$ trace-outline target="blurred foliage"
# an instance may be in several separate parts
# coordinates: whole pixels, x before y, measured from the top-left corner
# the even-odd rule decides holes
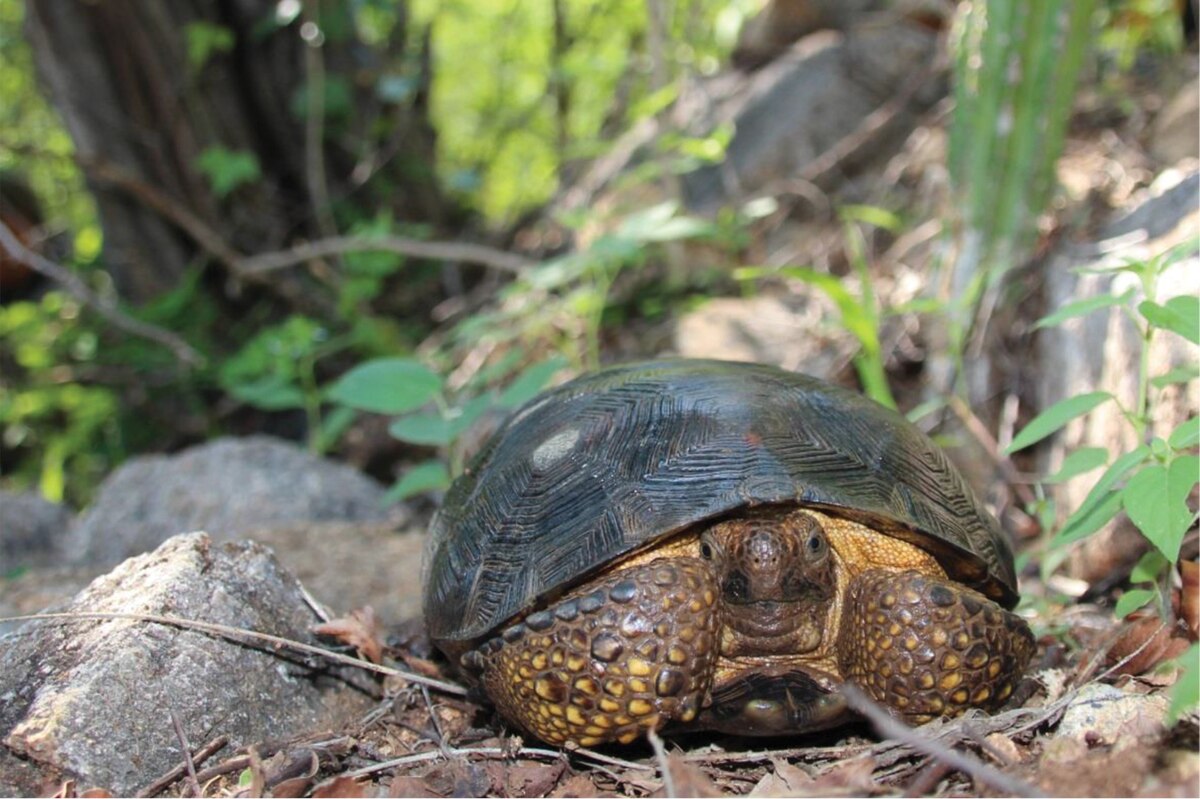
[[[738,290],[727,269],[673,264],[668,253],[681,240],[706,249],[717,263],[738,262],[752,222],[772,212],[770,197],[699,220],[657,194],[644,205],[615,212],[586,208],[556,221],[582,244],[569,251],[554,250],[530,269],[504,278],[377,251],[340,256],[335,275],[320,276],[333,293],[333,307],[324,315],[241,298],[234,314],[217,302],[225,276],[199,265],[176,290],[128,313],[181,334],[209,358],[204,369],[184,371],[158,345],[124,337],[54,290],[35,300],[0,305],[0,421],[6,486],[38,486],[48,497],[83,503],[101,476],[131,453],[176,446],[266,419],[304,437],[316,452],[335,449],[360,412],[388,414],[393,436],[416,450],[403,454],[418,463],[395,490],[397,496],[439,488],[462,466],[466,427],[512,405],[561,371],[599,366],[606,333],[642,318],[662,318],[722,288]],[[683,78],[719,70],[757,0],[547,0],[543,2],[459,0],[358,0],[322,5],[323,37],[383,49],[403,30],[405,50],[370,85],[384,108],[407,105],[422,88],[422,44],[428,36],[439,177],[459,201],[501,239],[635,124],[671,106]],[[1033,88],[995,84],[1007,74],[978,22],[967,24],[960,63],[960,91],[976,93],[956,111],[956,126],[997,145],[959,147],[952,153],[976,219],[1019,226],[1037,209],[1048,184],[1009,179],[1011,214],[995,213],[995,178],[1023,159],[1040,163],[1057,145],[1027,136],[1055,131],[1035,110],[1052,101],[1069,109],[1071,82],[1048,82],[1083,51],[1068,47],[1060,60],[1048,32],[1014,56],[1029,57]],[[44,204],[49,232],[67,231],[74,247],[62,259],[105,297],[113,293],[99,258],[101,233],[64,129],[37,88],[19,0],[0,1],[0,168],[20,171]],[[891,312],[874,297],[863,236],[868,228],[895,231],[903,223],[885,210],[859,206],[843,209],[849,280],[795,267],[788,273],[830,294],[861,351],[854,364],[867,391],[890,404],[878,327]],[[720,161],[734,132],[729,124],[695,137],[666,132],[622,179],[623,190]],[[1166,43],[1159,3],[1101,4],[1107,26],[1099,44],[1124,64],[1128,53]],[[194,164],[218,199],[261,179],[255,154],[212,147]],[[428,237],[435,231],[335,198],[333,214],[341,234]],[[329,63],[321,93],[326,136],[339,137],[359,75]],[[229,29],[198,21],[183,31],[189,68],[197,73],[237,44]],[[298,25],[301,3],[280,2],[262,30]],[[412,407],[371,406],[381,384],[421,401]],[[1019,17],[1012,4],[993,1],[973,8]],[[390,120],[384,112],[367,135],[386,142]],[[289,98],[299,123],[309,105],[304,89]],[[446,295],[462,304],[439,316],[430,306]],[[1001,118],[1029,123],[1006,140]]]
[[[947,319],[951,351],[961,359],[974,321],[984,300],[1010,268],[1022,262],[1034,238],[1036,218],[1046,209],[1055,184],[1055,164],[1062,149],[1073,106],[1076,84],[1096,28],[1096,0],[1051,0],[1029,4],[1018,0],[991,0],[964,4],[955,36],[954,109],[950,131],[949,169],[960,201],[955,233],[959,249],[952,285],[955,306]]]
[[[571,174],[584,160],[602,153],[618,134],[674,97],[675,80],[686,73],[712,74],[724,62],[743,19],[759,5],[751,0],[699,0],[653,3],[642,0],[566,0],[562,2],[413,0],[413,18],[432,24],[434,52],[433,118],[439,134],[440,171],[447,185],[476,205],[496,224],[512,223],[522,211],[548,200],[564,174]],[[660,53],[649,47],[647,11],[652,6],[663,10],[665,42]],[[562,9],[563,41],[556,43],[554,9]],[[567,99],[565,111],[558,107],[555,92],[561,87]],[[657,69],[667,81],[662,87],[653,85]]]

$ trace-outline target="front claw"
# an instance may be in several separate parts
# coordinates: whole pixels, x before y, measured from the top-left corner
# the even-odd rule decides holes
[[[843,614],[837,650],[842,677],[860,686],[875,700],[890,707],[912,723],[923,723],[939,716],[956,716],[971,706],[992,710],[1009,698],[1036,648],[1034,639],[1025,621],[977,592],[956,582],[911,571],[895,572],[876,568],[857,576],[850,585]]]
[[[613,741],[628,743],[670,721],[693,722],[707,694],[717,658],[718,585],[709,564],[691,557],[658,560],[617,571],[528,616],[464,656],[464,666],[481,672],[481,684],[499,713],[548,743],[594,746]]]

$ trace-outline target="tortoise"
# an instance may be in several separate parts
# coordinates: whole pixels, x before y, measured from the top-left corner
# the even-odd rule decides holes
[[[1027,624],[1010,610],[1018,600],[1012,552],[1002,531],[937,445],[901,416],[856,393],[807,376],[759,364],[680,359],[628,364],[585,375],[536,397],[512,415],[451,487],[433,521],[423,569],[425,622],[432,639],[506,719],[550,744],[590,746],[631,742],[650,731],[708,729],[751,736],[823,730],[854,718],[839,688],[847,680],[912,724],[972,708],[993,709],[1007,701],[1036,647]]]

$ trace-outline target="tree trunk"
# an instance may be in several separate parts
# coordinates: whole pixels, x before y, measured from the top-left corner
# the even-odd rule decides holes
[[[138,303],[173,288],[187,269],[219,247],[203,246],[187,218],[216,233],[233,254],[253,254],[319,235],[318,212],[327,220],[356,209],[391,210],[395,219],[437,223],[446,209],[433,175],[434,137],[426,116],[427,59],[410,54],[402,3],[390,42],[374,51],[356,39],[347,0],[308,0],[324,37],[316,51],[325,88],[320,120],[306,120],[306,77],[313,75],[313,62],[301,33],[303,18],[277,23],[275,0],[28,0],[26,25],[39,75],[66,124],[96,200],[105,239],[104,258],[121,294]],[[222,195],[215,191],[199,161],[215,148],[253,156],[260,174]],[[399,77],[406,91],[389,95],[376,89],[381,80]],[[323,144],[317,152],[306,152],[306,131],[319,131]],[[189,44],[216,42],[205,59],[189,52]]]

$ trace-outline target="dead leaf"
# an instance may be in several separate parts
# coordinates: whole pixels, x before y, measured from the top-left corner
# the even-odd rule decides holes
[[[404,797],[423,798],[440,796],[431,790],[424,778],[408,774],[397,774],[392,780],[388,788],[388,797]]]
[[[437,764],[426,773],[426,783],[432,791],[443,796],[483,796],[491,792],[492,780],[486,768],[476,763],[464,759]],[[503,785],[502,775],[500,780],[496,783],[498,787]]]
[[[90,788],[78,794],[79,799],[111,799],[115,795],[104,789],[100,788]]]
[[[526,764],[509,766],[504,771],[501,782],[505,787],[506,795],[518,797],[541,797],[551,792],[558,782],[566,768],[564,761],[557,761],[549,764]],[[493,771],[493,782],[496,775]]]
[[[561,781],[550,795],[554,797],[581,797],[590,796],[594,797],[611,795],[600,791],[588,774],[579,773],[572,775]]]
[[[315,634],[334,638],[344,644],[352,647],[358,651],[361,656],[373,663],[381,663],[383,650],[382,633],[379,623],[371,606],[353,610],[347,615],[316,626],[312,628]]]
[[[270,795],[278,799],[290,799],[297,797],[305,796],[312,782],[312,778],[303,776],[281,780],[270,788]]]
[[[864,756],[843,761],[817,774],[813,781],[810,791],[815,790],[816,796],[828,793],[849,793],[853,795],[862,795],[874,793],[878,787],[874,778],[875,761],[871,756]]]
[[[1196,641],[1200,636],[1200,565],[1195,561],[1181,560],[1178,565],[1182,583],[1179,612],[1181,617],[1187,625],[1191,640]]]
[[[813,795],[814,780],[805,770],[782,759],[772,758],[773,771],[765,775],[759,781],[750,792],[749,796],[770,797],[776,797],[806,795]]]
[[[688,762],[677,752],[668,753],[666,760],[671,777],[675,796],[686,797],[718,797],[723,795],[704,772],[696,765]],[[666,796],[665,786],[652,794],[658,796]]]
[[[347,797],[347,799],[361,799],[365,797],[375,796],[376,792],[367,788],[374,787],[368,782],[361,782],[353,778],[344,775],[334,777],[321,783],[314,788],[311,796],[315,798],[326,797]]]
[[[1137,675],[1148,671],[1163,661],[1177,656],[1187,649],[1188,642],[1178,629],[1163,623],[1155,612],[1141,611],[1128,617],[1126,625],[1106,656],[1106,660],[1109,665],[1121,664],[1115,671],[1119,674]]]

